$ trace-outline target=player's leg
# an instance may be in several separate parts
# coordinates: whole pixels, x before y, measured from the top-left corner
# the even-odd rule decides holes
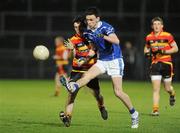
[[[55,91],[54,96],[58,96],[60,92],[61,83],[59,82],[59,78],[60,76],[58,72],[56,72],[55,77],[54,81],[55,79]]]
[[[60,83],[59,79],[61,75],[66,75],[64,67],[64,65],[58,65],[57,67],[57,71],[55,77],[55,92],[54,96],[58,96],[60,92],[61,87],[61,83]]]
[[[100,88],[98,78],[95,78],[91,80],[87,85],[92,91],[92,93],[95,98],[97,102],[98,107],[101,114],[101,117],[105,120],[107,120],[108,116],[108,113],[104,105],[104,101],[103,97],[100,92]]]
[[[122,58],[118,59],[116,59],[111,61],[105,62],[107,61],[103,62],[107,64],[106,67],[107,65],[107,71],[108,75],[110,75],[112,80],[114,92],[117,97],[122,101],[129,111],[131,115],[132,120],[132,124],[131,128],[138,128],[138,125],[139,113],[135,110],[129,97],[123,90],[122,85],[122,79],[124,68],[124,62]]]
[[[172,85],[171,81],[167,79],[164,79],[164,86],[165,90],[169,93],[170,97],[169,98],[169,103],[172,107],[175,103],[175,92]]]
[[[96,64],[92,66],[88,71],[84,73],[83,77],[78,80],[77,80],[76,84],[77,83],[79,87],[80,88],[84,86],[88,83],[90,82],[90,80],[94,79],[96,77],[101,74],[102,74],[102,70],[97,66],[96,65]]]
[[[169,103],[172,107],[175,103],[175,92],[172,86],[172,79],[173,71],[173,67],[172,63],[168,64],[163,63],[162,65],[163,67],[163,72],[162,73],[164,86],[165,90],[169,93],[170,97],[169,98]]]
[[[78,91],[76,91],[72,93],[69,92],[65,107],[65,112],[63,111],[61,111],[59,115],[62,121],[66,127],[69,127],[71,123],[72,114],[74,105],[74,102],[77,95]],[[70,81],[75,81],[79,78],[80,78],[82,74],[80,73],[75,72],[71,72]]]
[[[152,85],[153,91],[153,110],[151,114],[154,116],[158,116],[159,114],[159,106],[160,94],[160,90],[161,80],[162,76],[160,75],[152,75],[151,78]]]
[[[102,71],[98,66],[94,65],[88,70],[88,71],[84,73],[83,77],[78,80],[75,82],[69,82],[65,77],[61,77],[60,80],[60,81],[66,88],[69,92],[73,92],[79,90],[79,88],[80,88],[86,85],[88,82],[102,73]]]
[[[125,105],[129,110],[133,108],[131,101],[128,95],[123,91],[122,86],[122,78],[120,77],[112,77],[113,88],[114,90],[115,96],[117,96]]]
[[[151,115],[154,116],[158,116],[159,114],[159,106],[160,94],[160,90],[162,75],[162,64],[160,63],[155,63],[151,65],[150,74],[152,86],[153,92],[153,109]]]
[[[132,124],[131,128],[138,128],[139,114],[134,108],[130,99],[128,95],[123,91],[122,86],[122,77],[112,77],[112,80],[114,92],[117,97],[121,100],[128,109],[131,115],[132,120]]]
[[[69,127],[71,123],[72,113],[73,111],[74,101],[78,92],[77,91],[73,93],[69,93],[68,96],[65,108],[65,112],[63,111],[61,111],[59,115],[60,117],[60,118],[66,127]]]

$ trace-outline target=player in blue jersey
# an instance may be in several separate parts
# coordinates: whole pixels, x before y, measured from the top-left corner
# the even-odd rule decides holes
[[[129,111],[131,115],[132,121],[131,129],[132,128],[138,128],[138,118],[139,114],[134,108],[128,95],[123,91],[122,86],[122,80],[124,67],[124,63],[122,58],[122,54],[119,43],[120,43],[119,39],[115,33],[114,28],[109,24],[105,22],[100,20],[99,12],[97,8],[92,7],[86,10],[85,15],[86,18],[87,28],[84,32],[84,37],[90,41],[94,44],[98,51],[98,58],[97,63],[96,63],[86,72],[82,78],[75,82],[68,82],[68,81],[65,77],[61,77],[61,83],[65,86],[68,91],[73,92],[78,91],[81,87],[85,86],[88,82],[99,75],[105,73],[105,72],[111,77],[113,85],[114,92],[117,97],[122,101]]]

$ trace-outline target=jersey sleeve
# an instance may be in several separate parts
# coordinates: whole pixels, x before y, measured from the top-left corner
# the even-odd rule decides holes
[[[170,44],[174,42],[174,38],[172,34],[169,34],[168,39],[168,43]]]
[[[110,25],[107,25],[105,28],[105,34],[108,35],[109,35],[115,32],[114,28]]]

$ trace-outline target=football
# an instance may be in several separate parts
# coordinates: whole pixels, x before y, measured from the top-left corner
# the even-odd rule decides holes
[[[34,48],[33,53],[34,58],[38,59],[39,60],[44,60],[48,59],[49,55],[49,51],[47,47],[43,45],[38,45]]]

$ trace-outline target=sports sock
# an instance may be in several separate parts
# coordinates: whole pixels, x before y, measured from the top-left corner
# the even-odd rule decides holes
[[[130,112],[132,118],[136,118],[138,116],[138,112],[133,108],[132,109],[128,111]]]
[[[75,90],[79,89],[79,85],[76,83],[74,84]]]
[[[170,94],[170,96],[175,96],[175,91],[173,89]]]
[[[159,105],[153,105],[153,112],[158,112],[159,108]]]
[[[133,107],[130,111],[129,109],[130,114],[132,114],[136,111],[135,110]]]

